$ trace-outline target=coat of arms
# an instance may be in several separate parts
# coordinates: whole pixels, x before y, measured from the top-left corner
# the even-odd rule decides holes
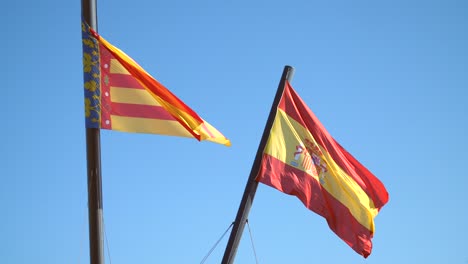
[[[306,172],[311,175],[319,178],[321,183],[323,184],[323,179],[325,175],[324,175],[327,171],[327,166],[326,162],[322,158],[322,152],[318,146],[314,143],[308,139],[305,139],[303,144],[302,142],[296,146],[296,150],[294,153],[294,158],[290,163],[292,166],[302,168]]]

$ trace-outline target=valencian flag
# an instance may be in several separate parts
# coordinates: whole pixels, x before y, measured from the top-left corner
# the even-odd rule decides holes
[[[159,134],[184,137],[191,137],[199,140],[205,140],[229,146],[231,142],[216,129],[197,115],[193,110],[186,105],[127,55],[100,36],[84,22],[82,22],[83,58],[84,74],[86,128],[99,128],[129,132]]]
[[[343,240],[358,253],[366,257],[370,255],[372,247],[371,239],[374,233],[374,219],[378,212],[388,202],[388,194],[383,184],[367,169],[333,139],[310,109],[306,105],[286,80],[286,87],[277,109],[276,116],[263,155],[259,173],[256,180],[291,195],[297,196],[304,204],[308,208],[326,219],[330,228]]]

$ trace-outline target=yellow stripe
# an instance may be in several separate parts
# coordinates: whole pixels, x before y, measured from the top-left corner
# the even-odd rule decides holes
[[[297,167],[321,183],[323,188],[341,203],[348,208],[357,221],[372,232],[374,232],[374,225],[373,220],[378,212],[372,201],[357,183],[340,168],[323,148],[321,147],[322,155],[320,155],[321,160],[326,162],[327,172],[318,177],[309,171],[308,173],[301,165]],[[320,147],[315,141],[311,134],[307,129],[290,117],[279,108],[264,152],[278,159],[287,164],[295,161],[300,165],[302,161],[296,161],[294,155],[296,151],[296,146],[306,146],[305,140],[306,138],[317,146]]]
[[[153,134],[158,134],[176,136],[184,137],[193,138],[192,134],[189,133],[181,124],[176,121],[155,119],[143,118],[139,118],[118,116],[112,115],[111,118],[112,126],[112,130],[116,130],[126,132],[146,133]]]
[[[113,74],[123,74],[130,75],[130,74],[116,59],[111,59],[110,62],[110,73]]]
[[[210,141],[216,143],[222,144],[226,146],[231,146],[231,145],[230,141],[226,138],[215,128],[210,124],[207,121],[203,120],[204,122],[201,126],[196,129],[196,131],[200,136],[201,134],[201,139],[204,140]]]
[[[137,104],[146,105],[157,106],[161,105],[145,90],[139,89],[132,89],[120,87],[111,87],[110,90],[111,98],[112,102],[121,103]]]

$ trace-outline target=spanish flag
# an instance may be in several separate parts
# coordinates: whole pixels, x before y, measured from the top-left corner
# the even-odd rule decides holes
[[[149,74],[126,54],[108,42],[89,27],[86,23],[82,22],[83,59],[84,75],[86,128],[98,128],[128,132],[159,134],[194,138],[200,141],[205,140],[229,146],[231,142],[216,129],[200,117],[189,107]]]
[[[262,158],[260,169],[256,180],[287,194],[297,196],[307,208],[324,217],[327,221],[330,228],[343,240],[358,253],[365,257],[370,255],[372,248],[371,239],[375,231],[374,220],[379,211],[388,201],[388,194],[383,184],[367,169],[333,139],[310,109],[306,105],[286,80],[286,87],[277,109],[276,116]]]

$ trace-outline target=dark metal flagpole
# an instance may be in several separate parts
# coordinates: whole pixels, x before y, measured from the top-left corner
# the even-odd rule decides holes
[[[102,187],[101,166],[100,143],[100,132],[99,128],[86,128],[87,164],[88,197],[88,208],[89,230],[90,260],[90,264],[104,264],[104,254],[103,250],[104,246],[103,239],[103,218]],[[96,0],[82,0],[82,16],[86,23],[97,32],[97,11]]]
[[[239,243],[251,208],[258,184],[258,183],[255,179],[258,173],[264,149],[266,145],[275,117],[278,105],[283,93],[285,85],[285,81],[291,81],[295,70],[290,66],[285,66],[279,84],[264,130],[256,155],[245,189],[235,220],[222,261],[222,264],[232,264],[234,261]]]

